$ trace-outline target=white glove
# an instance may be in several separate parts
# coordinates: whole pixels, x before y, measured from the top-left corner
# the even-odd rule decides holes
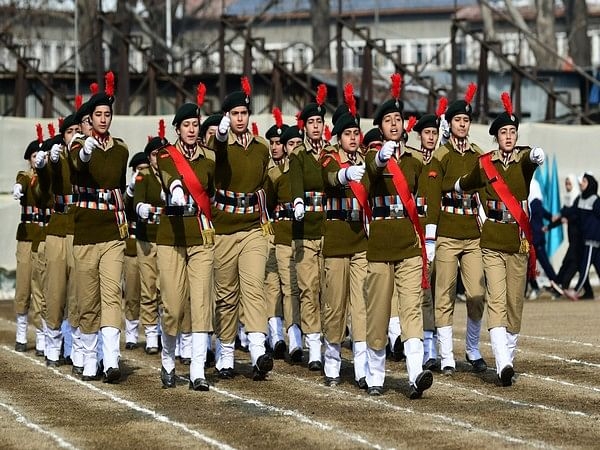
[[[302,199],[298,198],[294,200],[294,214],[295,220],[299,221],[303,220],[305,213],[305,207],[303,202]]]
[[[442,115],[440,119],[440,125],[439,132],[442,137],[442,141],[443,140],[447,141],[450,137],[450,127],[448,122],[445,118],[445,115]]]
[[[148,219],[151,208],[151,204],[145,203],[139,202],[141,203],[138,203],[136,208],[136,212],[139,218],[144,219]]]
[[[181,181],[175,179],[171,184],[169,189],[171,193],[171,205],[176,206],[185,206],[186,202],[184,193]]]
[[[50,161],[56,164],[59,160],[61,148],[61,144],[54,144],[51,149],[50,152]]]
[[[84,162],[90,162],[92,152],[94,148],[100,146],[99,142],[94,138],[94,137],[90,136],[85,139],[84,145],[81,149],[79,153],[80,159]]]
[[[539,147],[534,147],[531,151],[529,156],[530,156],[531,163],[532,162],[540,166],[544,163],[545,159],[545,154],[543,149]]]
[[[34,161],[34,165],[36,169],[40,169],[46,166],[47,161],[46,156],[47,158],[47,152],[43,151],[38,151],[37,153]]]
[[[227,138],[231,123],[231,120],[229,116],[229,113],[226,113],[221,120],[219,124],[217,132],[216,137],[219,141],[224,142]]]
[[[359,165],[351,166],[347,168],[339,170],[337,174],[338,179],[342,185],[346,185],[351,181],[359,182],[362,178],[366,170],[365,165]]]
[[[430,239],[426,240],[425,244],[427,259],[429,263],[433,262],[433,261],[435,257],[435,241],[433,240],[428,240]]]
[[[425,236],[426,240],[434,240],[436,239],[437,231],[437,225],[435,224],[426,224],[425,229]]]
[[[378,152],[375,159],[377,167],[384,167],[397,149],[398,145],[395,141],[386,141]]]
[[[22,188],[21,184],[17,183],[13,186],[13,197],[15,200],[19,200],[23,197]]]
[[[134,194],[135,185],[136,181],[136,177],[138,176],[139,171],[136,170],[132,175],[130,182],[127,187],[126,192],[128,196],[133,198]]]

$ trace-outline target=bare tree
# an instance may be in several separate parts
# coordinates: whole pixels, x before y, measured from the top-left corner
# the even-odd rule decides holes
[[[569,55],[575,64],[581,67],[587,68],[591,66],[591,48],[590,39],[587,33],[588,29],[588,14],[587,5],[585,0],[563,0],[565,8],[565,17],[567,32]]]
[[[76,5],[78,12],[79,21],[78,32],[79,49],[81,66],[84,72],[89,72],[96,73],[100,79],[103,71],[103,56],[101,27],[97,18],[98,11],[97,8],[97,0],[77,0]]]
[[[493,10],[490,8],[488,3],[481,0],[477,0],[480,7],[482,19],[484,30],[484,37],[486,41],[496,41],[496,36],[493,15]]]
[[[312,28],[313,46],[315,54],[313,61],[315,68],[322,69],[331,69],[329,45],[330,43],[330,0],[310,0],[312,24]]]

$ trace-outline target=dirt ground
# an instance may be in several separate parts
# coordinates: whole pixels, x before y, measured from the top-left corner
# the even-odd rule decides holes
[[[463,358],[466,311],[463,303],[456,304],[455,347],[458,369],[453,378],[435,374],[433,387],[420,400],[410,401],[406,396],[408,386],[404,362],[388,362],[385,392],[382,397],[371,398],[354,386],[349,350],[345,349],[341,385],[334,388],[324,386],[321,375],[308,371],[305,365],[292,365],[284,361],[276,361],[274,370],[265,382],[252,382],[248,353],[237,352],[236,379],[218,381],[213,368],[206,370],[211,387],[209,393],[188,390],[186,377],[190,369],[178,364],[176,369],[181,381],[175,389],[162,390],[159,375],[160,357],[146,355],[142,348],[122,351],[123,381],[117,385],[81,381],[70,374],[71,366],[49,369],[33,351],[34,333],[30,326],[28,353],[14,352],[15,325],[12,302],[0,300],[0,448],[30,449],[53,448],[141,448],[150,449],[183,448],[259,449],[268,448],[336,449],[375,448],[600,448],[600,301],[569,302],[565,300],[540,299],[526,302],[523,325],[515,367],[518,377],[511,388],[496,387],[494,370],[490,369],[482,375],[471,373]],[[488,333],[482,334],[482,353],[492,368],[493,362]]]

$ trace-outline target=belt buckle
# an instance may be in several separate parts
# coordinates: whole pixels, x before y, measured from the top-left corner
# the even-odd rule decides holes
[[[463,197],[462,200],[462,208],[466,210],[472,208],[472,201],[471,197]]]
[[[404,217],[403,210],[403,205],[399,204],[390,204],[389,208],[390,210],[390,217],[393,218],[400,218]]]
[[[513,219],[513,217],[509,210],[505,209],[503,209],[502,212],[502,221],[507,223],[512,221]]]

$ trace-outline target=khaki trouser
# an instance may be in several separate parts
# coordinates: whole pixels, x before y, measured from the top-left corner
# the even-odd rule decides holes
[[[160,297],[157,283],[158,277],[157,246],[155,243],[137,240],[136,243],[138,265],[140,277],[140,319],[143,326],[158,325],[158,316]]]
[[[217,337],[225,344],[233,343],[236,337],[240,305],[243,309],[245,329],[247,333],[257,332],[267,334],[267,307],[264,295],[265,268],[267,257],[267,241],[259,228],[255,230],[238,232],[230,235],[217,235],[215,241],[215,287],[216,299],[215,324]]]
[[[32,275],[32,241],[17,241],[16,254],[16,273],[15,296],[15,310],[16,314],[27,314],[29,310],[31,301]]]
[[[524,300],[524,296],[527,279],[528,255],[519,253],[511,254],[482,248],[483,262],[486,280],[487,310],[487,323],[488,329],[499,327],[505,327],[509,333],[516,334],[520,333]]]
[[[124,314],[126,319],[130,321],[139,320],[140,314],[140,275],[137,258],[136,256],[124,256],[123,279],[124,277]]]
[[[214,308],[213,274],[214,248],[201,245],[187,247],[177,246],[157,245],[158,268],[160,275],[163,306],[162,326],[165,333],[172,336],[177,335],[178,331],[185,332],[196,332],[209,333],[213,332]],[[189,324],[183,323],[187,309]]]
[[[97,332],[101,327],[112,327],[120,329],[122,322],[122,311],[121,302],[122,298],[121,283],[123,270],[125,245],[124,241],[114,240],[95,244],[83,245],[75,245],[73,251],[74,258],[77,262],[76,267],[76,293],[78,301],[80,320],[79,326],[83,334],[89,334]]]
[[[412,338],[423,339],[422,300],[423,291],[421,283],[422,260],[421,255],[395,262],[368,262],[367,289],[367,345],[374,350],[384,350],[388,340],[387,332],[390,316],[392,299],[395,287],[398,293],[398,311],[402,332],[402,341]]]
[[[324,262],[324,280],[322,300],[323,322],[323,333],[328,342],[332,344],[341,344],[345,338],[347,310],[350,312],[352,328],[352,338],[354,342],[366,342],[366,289],[365,285],[367,274],[367,266],[366,251],[346,257],[325,257]]]
[[[299,291],[297,281],[296,266],[293,252],[291,246],[281,244],[277,244],[275,250],[279,277],[282,295],[284,320],[286,329],[295,324],[300,326],[300,314]]]
[[[48,235],[45,242],[46,275],[44,293],[45,291],[46,309],[45,319],[48,328],[54,330],[60,330],[63,319],[70,313],[70,309],[66,309],[68,304],[73,309],[75,304],[74,287],[73,278],[71,274],[72,265],[68,265],[69,253],[72,260],[72,234],[71,237],[71,247],[69,252],[69,245],[67,237]]]
[[[45,242],[43,241],[39,243],[37,252],[32,252],[31,254],[32,258],[31,299],[32,324],[38,329],[44,329],[43,320],[46,314],[46,308],[44,290],[43,288],[45,284],[46,276]]]
[[[322,239],[317,240],[295,239],[292,244],[296,265],[297,282],[300,294],[301,329],[304,334],[321,333],[321,316],[320,295],[323,263],[322,250]]]
[[[73,254],[73,245],[74,235],[70,234],[65,237],[67,271],[68,275],[67,282],[67,314],[70,325],[77,328],[79,325],[79,317],[78,302],[76,294],[76,277],[75,262]]]
[[[435,331],[434,295],[435,271],[435,266],[432,262],[428,264],[429,283],[431,287],[429,289],[425,289],[423,293],[422,313],[423,315],[423,331]]]
[[[280,281],[280,277],[278,271],[278,264],[276,255],[275,246],[272,241],[272,236],[269,236],[268,243],[268,253],[265,271],[265,281],[264,283],[265,297],[267,305],[267,317],[282,317],[282,294]]]
[[[436,242],[435,259],[436,270],[435,285],[435,323],[436,327],[452,326],[455,301],[457,271],[460,265],[461,276],[464,284],[467,301],[467,315],[471,320],[480,321],[483,316],[485,297],[483,262],[479,245],[479,239],[469,239],[463,240],[444,237],[438,237]]]

